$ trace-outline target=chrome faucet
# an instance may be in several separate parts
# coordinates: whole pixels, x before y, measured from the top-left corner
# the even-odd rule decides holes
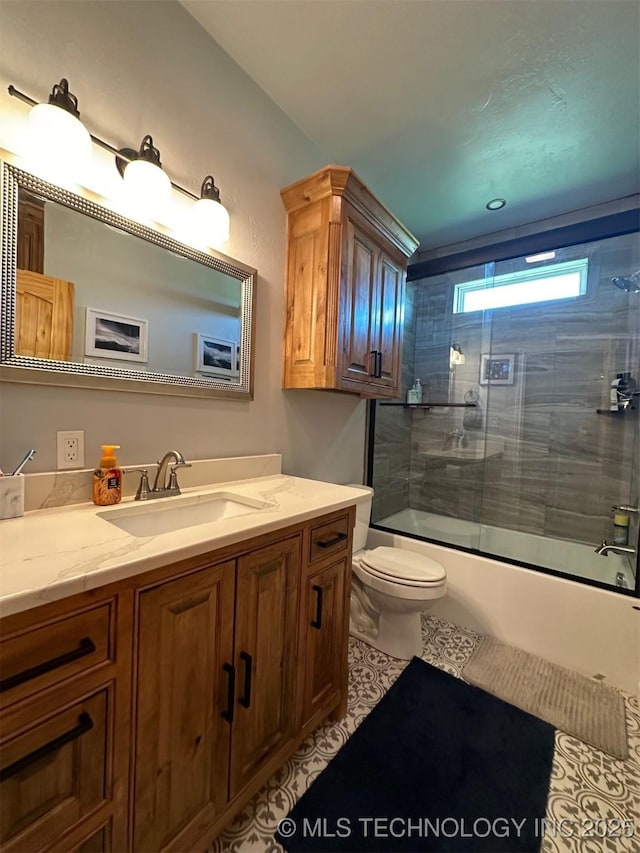
[[[185,461],[183,454],[179,451],[175,450],[169,450],[157,464],[158,466],[154,482],[153,488],[147,492],[146,497],[141,497],[137,499],[149,499],[179,495],[180,491],[177,478],[177,468],[191,467],[191,465]],[[169,481],[167,485],[167,469],[170,468]],[[171,459],[175,460],[173,465],[169,465]],[[144,479],[146,472],[142,473],[142,481]]]
[[[624,553],[632,555],[636,554],[635,548],[627,546],[612,544],[614,543],[608,543],[603,539],[600,546],[595,549],[595,553],[606,557],[609,551],[613,551],[617,553]]]

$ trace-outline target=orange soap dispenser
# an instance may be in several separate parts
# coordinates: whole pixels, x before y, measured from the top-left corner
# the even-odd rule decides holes
[[[93,471],[93,503],[99,506],[107,506],[119,503],[122,495],[122,471],[118,466],[114,451],[121,447],[118,445],[102,445],[102,455],[100,459],[100,466]]]

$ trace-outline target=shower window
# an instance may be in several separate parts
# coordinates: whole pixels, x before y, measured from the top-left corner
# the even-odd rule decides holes
[[[638,513],[629,513],[629,548],[636,553],[609,553],[607,558],[594,552],[603,539],[613,541],[613,506],[638,507],[640,488],[640,396],[635,395],[630,408],[612,411],[611,392],[619,375],[627,374],[640,385],[640,293],[620,287],[615,281],[630,281],[640,268],[640,245],[636,231],[556,249],[552,263],[526,261],[525,245],[521,256],[442,271],[442,260],[437,274],[411,281],[411,269],[406,293],[402,380],[404,396],[418,376],[422,380],[424,404],[436,404],[432,409],[372,404],[368,482],[374,487],[373,526],[464,549],[626,593],[637,594]],[[490,360],[509,362],[509,381],[494,381],[482,368]],[[486,303],[482,311],[474,301],[488,294],[508,295],[512,304]]]
[[[575,260],[505,274],[457,284],[454,287],[454,313],[465,313],[474,311],[536,303],[560,299],[574,298],[586,294],[588,267],[588,258],[580,258]],[[530,263],[532,259],[525,259],[525,263]]]

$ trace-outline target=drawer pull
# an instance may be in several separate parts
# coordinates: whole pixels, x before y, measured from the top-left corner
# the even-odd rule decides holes
[[[246,708],[250,708],[251,698],[252,676],[252,656],[245,652],[241,652],[240,657],[245,663],[245,667],[244,690],[243,694],[239,699],[239,704]]]
[[[321,548],[328,548],[333,546],[347,539],[349,534],[341,532],[331,539],[322,541],[323,540],[318,540],[316,544]]]
[[[321,629],[322,619],[323,597],[323,590],[321,586],[313,584],[312,589],[317,594],[316,605],[316,618],[310,622],[311,626],[317,629]]]
[[[87,712],[83,712],[79,715],[77,726],[38,748],[12,764],[0,769],[0,782],[7,780],[51,753],[55,752],[63,746],[71,742],[92,729],[94,725],[93,721]]]
[[[235,682],[236,670],[233,664],[225,663],[222,668],[229,675],[228,682],[227,709],[222,712],[222,716],[229,724],[233,723],[234,713]]]
[[[14,675],[8,677],[0,681],[0,693],[13,688],[42,675],[95,652],[96,647],[93,641],[86,637],[80,640],[78,648],[58,656]]]

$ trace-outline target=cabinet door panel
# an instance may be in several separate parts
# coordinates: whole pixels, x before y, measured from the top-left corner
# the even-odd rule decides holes
[[[28,270],[39,273],[44,273],[44,202],[24,199],[21,189],[18,200],[18,209],[17,269]]]
[[[308,574],[305,581],[301,606],[300,633],[301,639],[301,657],[303,661],[302,725],[307,725],[315,713],[346,687],[343,683],[343,653],[346,640],[345,629],[345,585],[348,569],[348,559],[344,558],[332,565]]]
[[[15,347],[17,355],[31,356],[59,360],[69,360],[71,356],[74,302],[74,283],[24,270],[18,268],[16,286],[16,334]]]
[[[229,750],[229,725],[221,718],[227,702],[226,676],[222,668],[232,657],[234,562],[229,562],[184,576],[143,592],[139,598],[138,679],[134,821],[134,850],[188,849],[226,805]]]
[[[343,318],[343,360],[342,376],[346,379],[368,380],[374,369],[374,356],[370,353],[374,348],[371,332],[371,323],[377,312],[375,280],[378,250],[373,240],[349,218],[345,225],[346,244],[345,249],[346,267],[344,275],[341,310]]]
[[[235,796],[273,755],[294,736],[294,711],[297,604],[301,543],[300,536],[295,537],[255,551],[238,560],[236,608],[235,656],[238,701],[236,705],[232,737],[231,796]],[[251,673],[250,684],[248,677],[248,666]],[[248,696],[249,702],[239,702]]]
[[[379,323],[374,348],[382,352],[381,376],[374,380],[377,384],[390,385],[399,388],[404,309],[404,272],[390,257],[381,252],[379,260],[377,279],[379,290]]]
[[[55,849],[56,839],[79,822],[83,817],[110,797],[109,758],[109,732],[112,726],[107,717],[113,709],[113,701],[107,690],[103,690],[43,720],[39,721],[22,733],[4,738],[0,748],[1,781],[0,786],[0,844],[7,853]]]

